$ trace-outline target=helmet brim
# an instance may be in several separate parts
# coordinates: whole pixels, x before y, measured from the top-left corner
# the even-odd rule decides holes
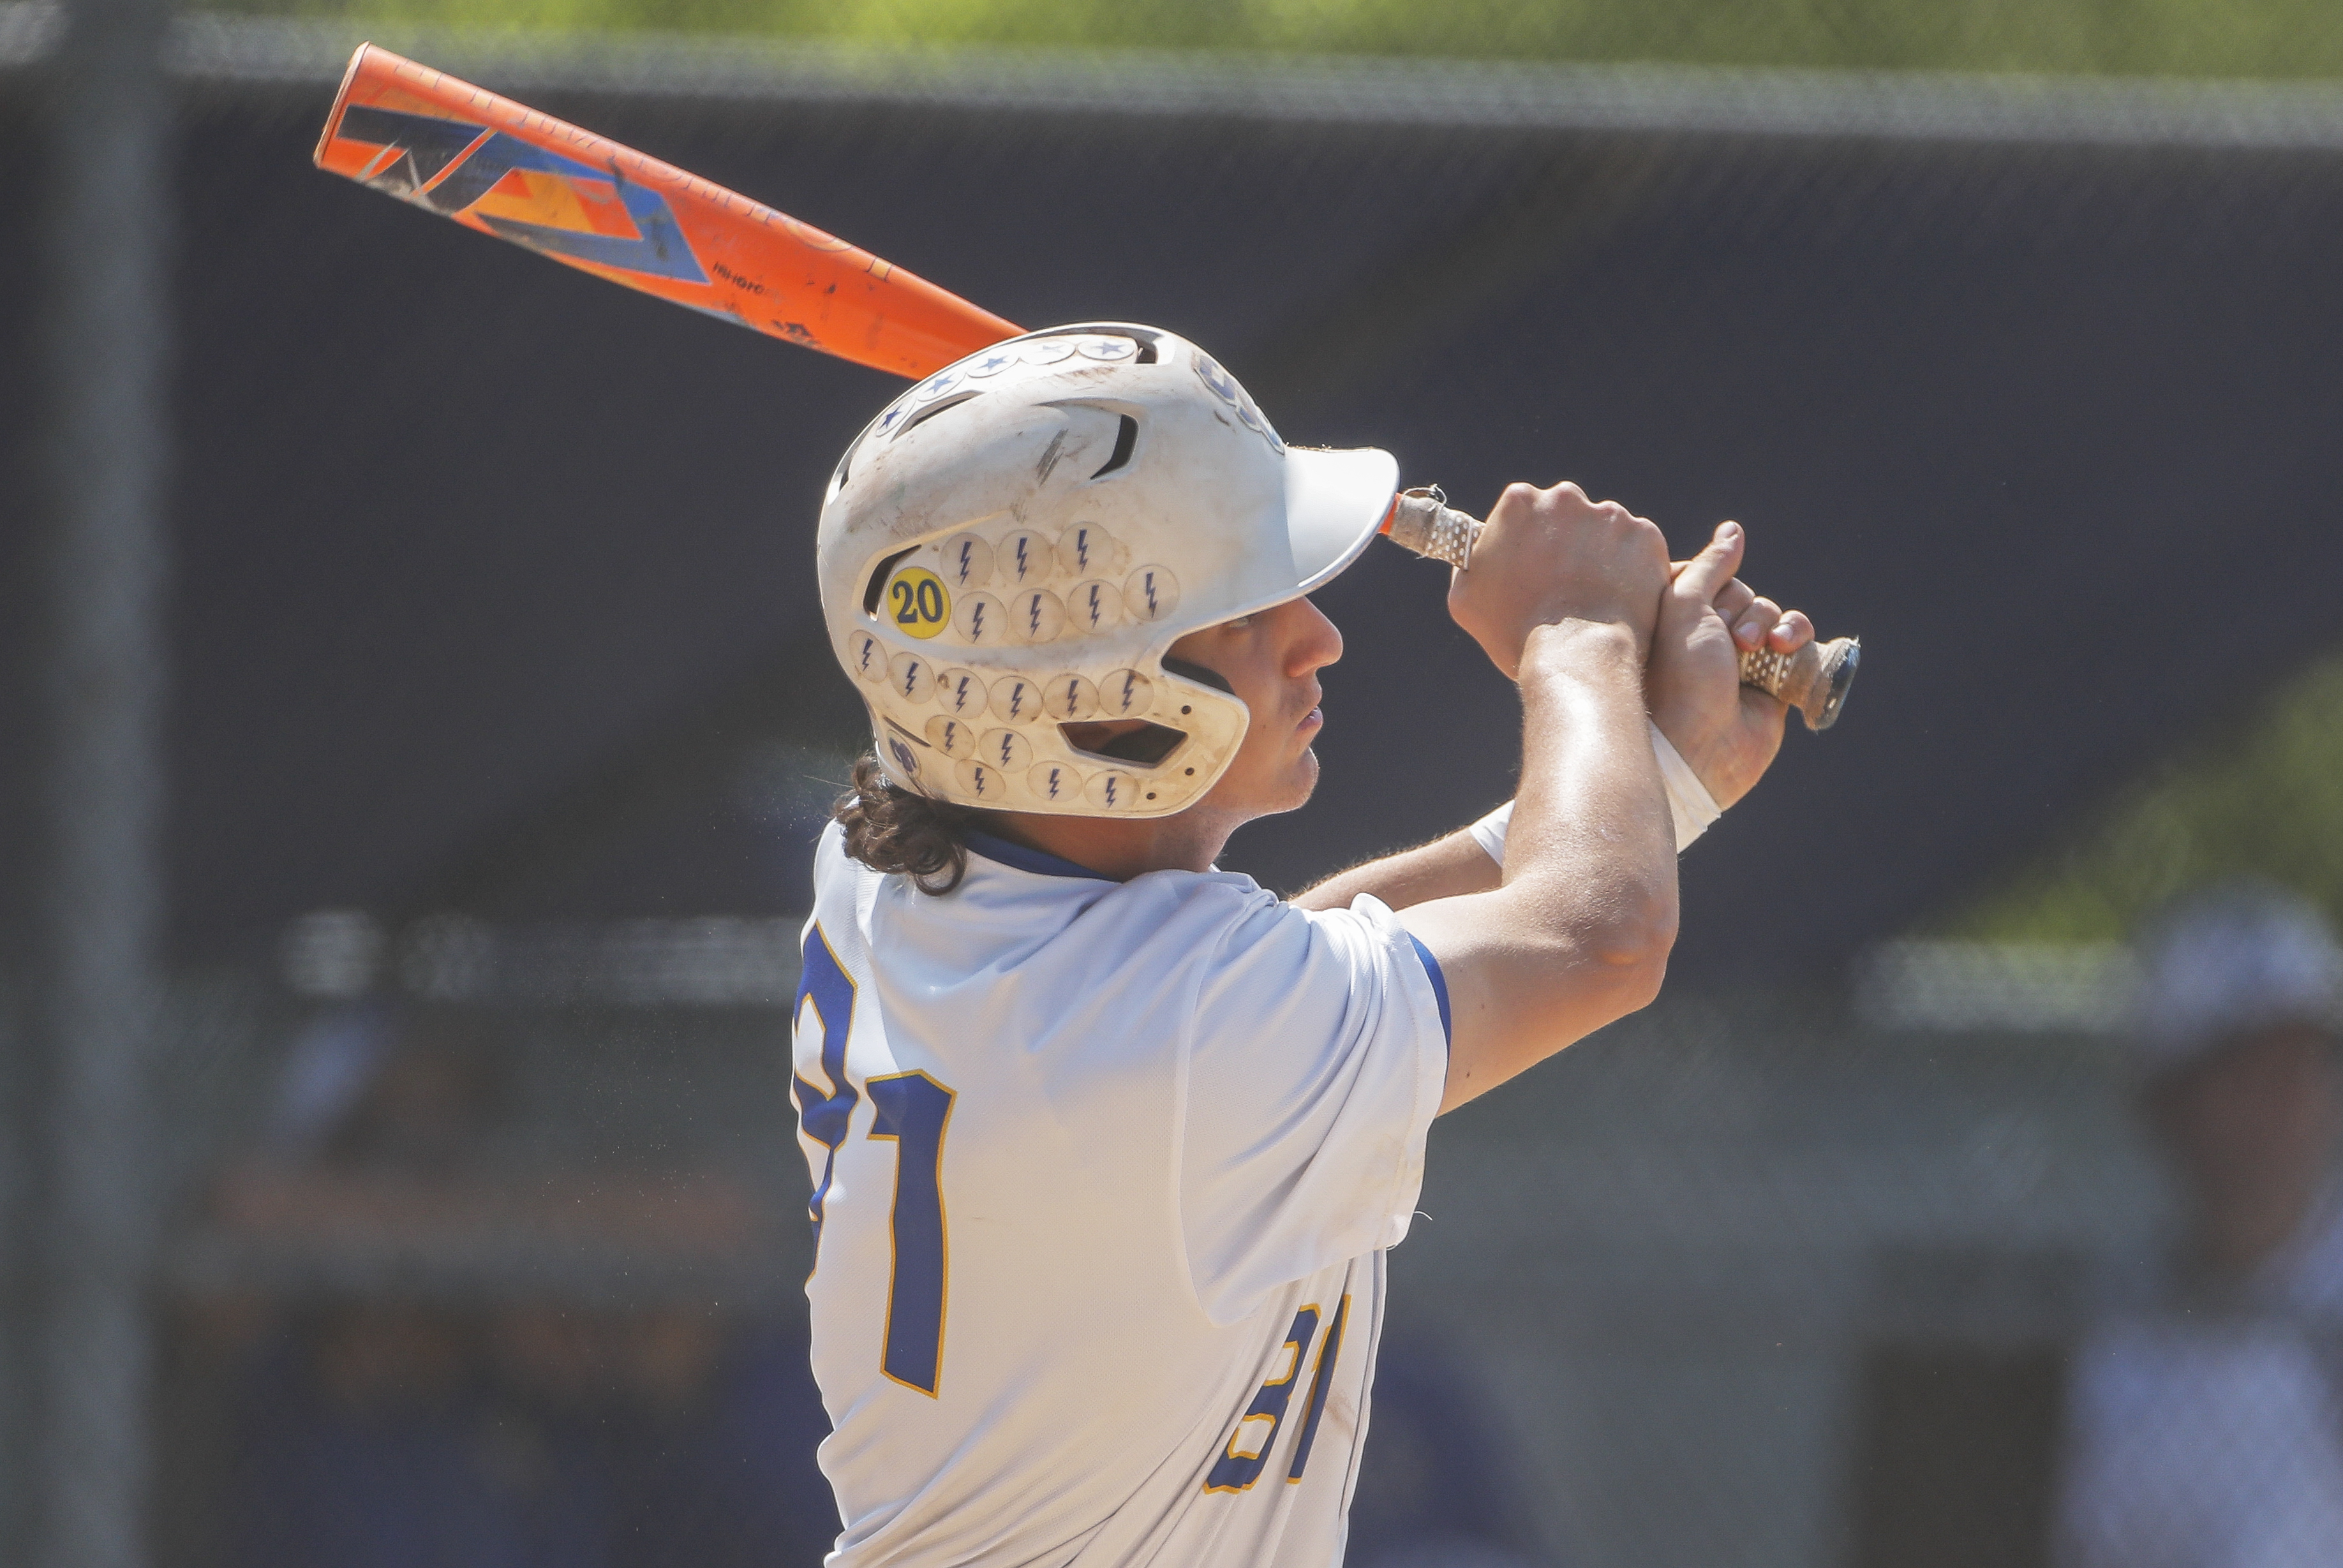
[[[1285,521],[1299,593],[1310,593],[1340,573],[1362,553],[1380,530],[1397,487],[1398,465],[1392,454],[1377,448],[1332,450],[1289,447],[1285,454]]]

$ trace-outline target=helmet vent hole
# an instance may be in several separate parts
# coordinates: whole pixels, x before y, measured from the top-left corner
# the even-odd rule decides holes
[[[887,556],[879,562],[870,578],[863,598],[863,610],[866,616],[875,616],[885,583],[896,566],[919,547],[915,546]]]
[[[1130,728],[1130,721],[1061,723],[1059,730],[1070,747],[1086,755],[1145,767],[1158,765],[1175,751],[1188,738],[1184,731],[1143,720]]]
[[[1131,415],[1121,415],[1117,438],[1111,453],[1105,463],[1090,477],[1094,480],[1125,467],[1131,457],[1138,433],[1138,422]]]
[[[914,427],[946,411],[981,395],[981,388],[970,388],[941,399],[918,412],[901,423],[895,431],[891,439],[899,439]]]

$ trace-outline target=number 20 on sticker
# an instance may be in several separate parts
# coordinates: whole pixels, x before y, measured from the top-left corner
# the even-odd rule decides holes
[[[950,619],[950,598],[939,576],[924,568],[908,568],[896,574],[887,586],[888,613],[896,626],[908,635],[922,639],[934,637]]]

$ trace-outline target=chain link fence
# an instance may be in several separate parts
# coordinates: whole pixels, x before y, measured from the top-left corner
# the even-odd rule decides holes
[[[2175,1101],[2138,1070],[2125,949],[1931,941],[1927,920],[2083,827],[2093,801],[2331,645],[2343,97],[2328,88],[659,42],[383,33],[382,40],[784,206],[1018,319],[1153,318],[1210,342],[1295,440],[1382,443],[1468,501],[1566,468],[1659,516],[1683,547],[1705,518],[1746,518],[1768,587],[1875,650],[1845,726],[1791,744],[1774,778],[1684,859],[1685,939],[1664,1001],[1436,1126],[1420,1220],[1402,1248],[1354,1524],[1356,1568],[2312,1564],[2343,1556],[2343,1266],[2323,1203],[2335,1086],[2313,1070],[2234,1094],[2235,1161],[2175,1163]],[[173,34],[176,464],[171,491],[166,990],[141,1147],[114,1151],[159,1197],[148,1302],[145,1560],[167,1568],[720,1568],[817,1563],[837,1525],[811,1451],[827,1426],[804,1362],[805,1184],[785,1066],[809,843],[860,740],[804,571],[813,497],[889,383],[615,291],[310,171],[307,152],[355,32],[343,25],[189,17]],[[1352,648],[1329,677],[1325,788],[1308,812],[1242,833],[1230,859],[1279,887],[1471,819],[1510,789],[1513,699],[1442,617],[1437,580],[1391,551],[1322,596]],[[45,211],[37,84],[62,14],[0,5],[0,214]],[[38,599],[31,552],[0,538],[0,719],[30,734]],[[0,308],[0,457],[12,486],[35,464],[33,311]],[[2264,1219],[2252,1268],[2207,1275],[2180,1266],[2212,1181]],[[8,1061],[36,1063],[39,910],[12,888]],[[31,863],[39,769],[0,765],[0,853]],[[13,1278],[48,1267],[26,1244],[17,1149]],[[50,1103],[15,1073],[19,1144]],[[0,276],[30,284],[12,216]]]

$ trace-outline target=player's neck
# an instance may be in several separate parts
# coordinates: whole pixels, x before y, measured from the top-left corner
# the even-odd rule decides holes
[[[1149,871],[1165,869],[1209,870],[1239,822],[1222,812],[1193,808],[1169,817],[1136,820],[1011,812],[997,813],[986,825],[1003,837],[1118,880],[1127,880]]]

